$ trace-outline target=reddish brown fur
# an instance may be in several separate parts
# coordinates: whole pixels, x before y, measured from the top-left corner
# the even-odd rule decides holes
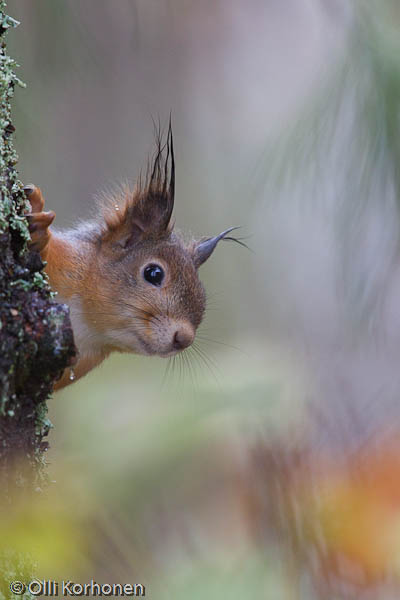
[[[85,324],[85,335],[89,334],[99,338],[101,342],[88,351],[78,347],[82,355],[74,371],[76,380],[101,362],[112,351],[130,351],[129,346],[107,339],[109,330],[119,331],[129,327],[129,311],[131,311],[131,326],[135,326],[144,346],[136,351],[147,353],[157,353],[151,347],[151,321],[167,314],[182,328],[197,328],[204,312],[205,300],[204,292],[192,260],[192,244],[187,248],[173,231],[170,221],[164,229],[158,226],[159,220],[152,217],[157,226],[146,230],[146,218],[143,207],[146,200],[146,192],[136,189],[133,193],[127,188],[117,194],[103,199],[98,221],[66,234],[59,234],[36,225],[44,220],[44,202],[39,188],[32,188],[30,199],[33,211],[30,217],[34,247],[40,251],[43,259],[47,261],[46,271],[53,289],[58,292],[60,300],[70,305],[75,337],[80,338],[78,313],[74,315],[74,302],[78,298],[80,315]],[[163,289],[159,290],[139,280],[138,274],[141,264],[152,261],[162,264],[166,273]],[[59,389],[72,382],[69,368],[55,387]],[[130,280],[132,274],[137,278],[135,291]]]
[[[148,167],[144,185],[140,182],[133,192],[127,186],[112,194],[104,195],[100,204],[98,219],[65,233],[57,233],[48,229],[56,214],[43,212],[44,202],[40,189],[30,185],[27,190],[33,211],[28,216],[32,233],[32,245],[47,262],[46,268],[52,288],[58,292],[59,300],[69,304],[75,340],[80,356],[75,372],[76,380],[98,365],[112,351],[169,356],[191,344],[205,309],[205,291],[199,279],[197,269],[210,253],[209,249],[199,261],[205,243],[192,241],[187,244],[174,232],[171,216],[174,202],[175,172],[172,133],[169,127],[167,142],[163,144],[160,135],[157,140],[157,150],[152,162]],[[165,273],[160,284],[150,283],[144,276],[144,270],[151,265],[156,265]],[[56,390],[72,382],[69,369],[56,386]],[[222,239],[228,231],[210,241]]]

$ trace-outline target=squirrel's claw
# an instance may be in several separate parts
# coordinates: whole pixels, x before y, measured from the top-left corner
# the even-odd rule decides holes
[[[44,205],[45,203],[40,188],[33,185],[27,185],[24,189],[32,208],[32,212],[26,215],[29,223],[29,230],[31,234],[31,238],[30,247],[38,252],[42,252],[46,247],[49,241],[51,235],[48,229],[51,224],[54,220],[56,215],[55,215],[54,211],[43,211]]]

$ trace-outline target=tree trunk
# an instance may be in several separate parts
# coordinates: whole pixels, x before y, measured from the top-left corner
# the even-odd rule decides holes
[[[38,253],[29,249],[28,244],[30,238],[27,220],[23,215],[30,210],[16,168],[17,156],[13,146],[12,137],[14,130],[10,116],[10,104],[16,84],[24,87],[13,72],[16,64],[6,53],[5,33],[18,23],[5,14],[5,2],[0,0],[0,168],[1,172],[0,185],[0,487],[1,509],[6,510],[8,505],[15,500],[15,494],[29,494],[41,487],[45,478],[43,453],[48,449],[48,442],[44,440],[49,431],[50,424],[47,418],[47,400],[51,392],[54,381],[71,362],[75,354],[72,331],[66,306],[58,304],[52,300],[52,294],[42,270],[44,266]],[[18,557],[16,562],[10,547],[10,555],[0,558],[0,597],[9,597],[9,574],[18,575],[18,563],[24,563],[23,557]]]

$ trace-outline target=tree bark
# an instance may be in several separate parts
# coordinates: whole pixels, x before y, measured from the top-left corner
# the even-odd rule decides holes
[[[15,74],[16,63],[6,53],[5,33],[18,23],[5,14],[5,1],[0,0],[0,215],[0,505],[3,510],[15,499],[15,495],[32,493],[41,488],[46,477],[44,455],[49,443],[44,439],[49,433],[50,424],[47,418],[47,401],[54,382],[71,363],[75,354],[72,331],[67,306],[55,302],[43,271],[43,264],[38,253],[29,249],[29,225],[24,215],[30,210],[16,169],[17,158],[12,139],[14,128],[11,121],[11,102],[16,85],[24,87]],[[16,575],[23,557],[15,558],[10,547],[10,556],[0,558],[0,597],[10,597],[4,586],[8,585],[7,578],[11,571]]]

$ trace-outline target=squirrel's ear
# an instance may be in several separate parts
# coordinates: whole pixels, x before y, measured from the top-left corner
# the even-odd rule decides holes
[[[220,240],[224,239],[238,241],[231,237],[226,237],[228,233],[232,232],[234,230],[238,229],[238,227],[231,227],[218,235],[214,237],[201,240],[195,245],[193,252],[193,260],[197,269],[201,265],[210,257],[217,245]]]
[[[162,133],[157,130],[157,149],[153,160],[148,164],[146,176],[143,182],[140,176],[136,189],[133,193],[126,187],[121,194],[106,196],[101,199],[101,210],[106,226],[105,238],[122,247],[127,248],[148,238],[164,237],[171,228],[171,217],[174,205],[175,181],[175,169],[172,130],[170,121],[166,142],[164,144]]]
[[[163,235],[167,230],[170,223],[174,205],[175,183],[175,168],[173,142],[172,129],[170,120],[166,143],[163,143],[161,131],[157,131],[157,149],[152,163],[148,166],[146,179],[144,188],[139,184],[138,195],[138,199],[132,207],[131,214],[132,222],[135,226],[140,228],[144,234],[153,235]]]

